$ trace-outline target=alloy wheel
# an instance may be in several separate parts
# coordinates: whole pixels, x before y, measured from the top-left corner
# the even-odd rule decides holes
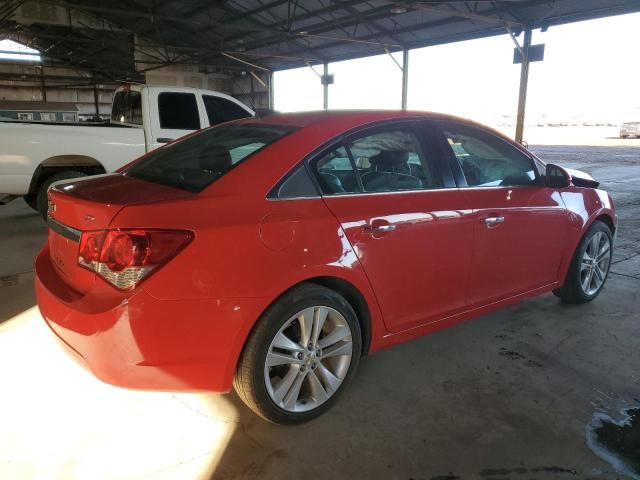
[[[305,309],[292,316],[279,330],[271,342],[265,359],[264,378],[268,393],[272,401],[281,408],[289,412],[304,412],[312,410],[325,402],[336,393],[348,373],[353,353],[352,333],[346,318],[335,309],[325,306],[314,306]]]
[[[609,238],[604,232],[597,231],[589,241],[583,255],[580,266],[580,284],[582,289],[585,294],[590,296],[595,294],[601,288],[605,281],[608,271],[611,258],[611,244]]]

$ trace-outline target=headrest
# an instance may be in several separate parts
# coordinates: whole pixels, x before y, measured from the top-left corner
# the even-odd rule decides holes
[[[232,161],[231,156],[228,150],[222,146],[218,145],[213,145],[202,151],[198,160],[200,169],[214,173],[229,171],[232,165]]]
[[[401,150],[385,150],[369,158],[370,163],[374,167],[382,169],[387,168],[393,168],[405,164],[408,160],[409,155],[407,151]]]

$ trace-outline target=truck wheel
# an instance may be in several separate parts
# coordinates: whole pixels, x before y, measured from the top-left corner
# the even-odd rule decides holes
[[[23,196],[23,198],[26,204],[33,209],[37,211],[38,211],[37,200],[37,193],[32,193],[27,195]]]
[[[82,172],[68,170],[70,171],[63,171],[52,175],[45,180],[40,186],[38,190],[36,202],[36,208],[43,218],[46,220],[47,216],[48,206],[47,193],[50,186],[54,183],[61,180],[79,178],[87,176],[88,175]]]

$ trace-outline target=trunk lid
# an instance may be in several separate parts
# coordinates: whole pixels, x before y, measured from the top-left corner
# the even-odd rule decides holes
[[[117,174],[112,174],[79,180],[64,181],[56,184],[49,190],[48,235],[48,243],[52,262],[56,270],[69,286],[81,293],[86,293],[92,286],[95,280],[95,273],[80,266],[78,262],[81,232],[108,229],[115,216],[127,205],[142,204],[193,197],[191,193]]]

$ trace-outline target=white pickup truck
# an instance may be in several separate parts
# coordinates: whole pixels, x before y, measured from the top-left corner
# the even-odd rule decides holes
[[[110,122],[105,124],[59,124],[28,122],[0,122],[0,205],[22,195],[29,205],[44,214],[47,207],[46,191],[52,183],[59,180],[114,171],[147,152],[193,131],[219,123],[255,115],[250,108],[230,96],[217,92],[190,88],[131,85],[119,88],[114,95]]]

